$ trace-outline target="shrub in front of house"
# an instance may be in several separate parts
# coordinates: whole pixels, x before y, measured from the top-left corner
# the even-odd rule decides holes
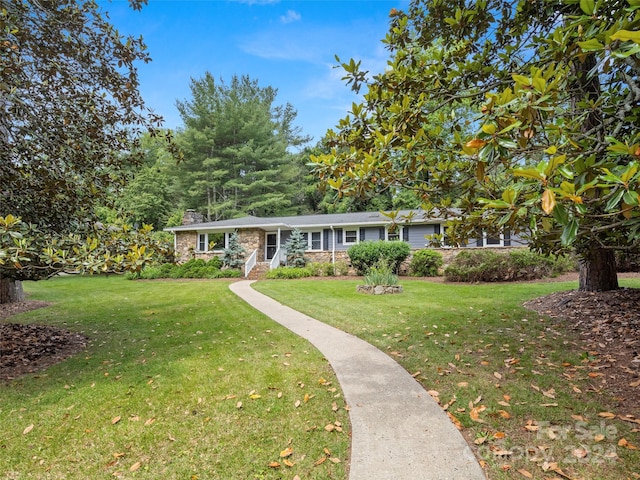
[[[268,271],[265,277],[268,279],[295,279],[309,277],[314,276],[314,270],[308,267],[300,267],[282,266]]]
[[[476,249],[460,252],[445,270],[445,277],[447,281],[468,282],[487,282],[531,280],[554,276],[571,270],[575,263],[570,257],[562,257],[546,256],[524,249],[512,250],[506,253],[500,253],[487,249]]]
[[[422,249],[413,253],[409,268],[409,273],[414,276],[427,277],[437,276],[443,264],[443,257],[441,253],[430,249]]]
[[[390,285],[398,285],[398,276],[392,272],[392,267],[383,258],[370,268],[364,276],[364,283],[371,286],[382,285],[388,286]]]
[[[335,269],[334,265],[330,262],[312,262],[306,266],[313,272],[313,276],[335,276]]]
[[[365,241],[352,246],[346,251],[349,257],[352,265],[356,270],[359,275],[363,275],[381,259],[387,262],[394,274],[398,272],[400,265],[410,255],[410,247],[408,243],[401,241]]]
[[[208,261],[201,259],[192,259],[180,265],[167,263],[161,265],[147,266],[140,272],[133,274],[127,274],[126,278],[131,279],[150,279],[169,278],[173,279],[190,278],[206,278],[210,279],[221,278],[237,278],[242,275],[242,271],[230,269],[221,270],[222,263],[219,258],[215,257]]]

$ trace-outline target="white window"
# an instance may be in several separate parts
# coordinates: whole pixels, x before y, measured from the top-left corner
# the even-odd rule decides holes
[[[311,232],[311,236],[310,249],[313,250],[322,250],[322,232]]]
[[[302,235],[305,240],[306,240],[307,244],[307,250],[322,250],[322,232],[303,232]]]
[[[387,237],[387,241],[398,241],[402,239],[402,235],[401,237],[403,227],[399,226],[395,226],[397,227],[392,231],[391,232],[388,228],[386,231]]]
[[[228,246],[228,241],[229,233],[220,232],[218,233],[202,233],[198,234],[197,247],[197,251],[202,252],[217,251],[222,250]]]
[[[197,251],[204,252],[208,251],[208,235],[203,233],[199,234],[198,233]]]
[[[359,234],[359,230],[358,229],[355,229],[351,230],[344,230],[344,244],[353,244],[357,243]]]

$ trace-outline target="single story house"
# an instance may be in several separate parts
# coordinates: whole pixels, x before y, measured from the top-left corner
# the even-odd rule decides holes
[[[287,258],[282,248],[293,230],[299,229],[308,241],[307,256],[313,261],[334,263],[339,260],[348,260],[346,252],[350,246],[363,241],[398,240],[408,242],[413,250],[429,247],[426,236],[443,233],[446,219],[427,217],[422,210],[403,210],[398,212],[395,221],[379,212],[365,212],[305,215],[267,218],[252,216],[203,223],[203,217],[195,212],[187,211],[183,220],[183,225],[164,229],[174,234],[174,247],[178,261],[186,261],[192,258],[209,258],[222,253],[223,249],[228,247],[230,234],[237,232],[240,243],[247,253],[246,276],[258,264],[268,264],[268,268],[276,268]],[[525,245],[522,240],[506,233],[498,238],[489,238],[485,235],[468,243],[467,247],[504,247]]]

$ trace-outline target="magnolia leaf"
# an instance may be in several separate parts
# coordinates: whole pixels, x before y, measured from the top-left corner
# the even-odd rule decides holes
[[[141,462],[136,462],[131,466],[129,470],[132,472],[134,472],[138,470],[141,466],[142,465]]]
[[[619,31],[611,35],[610,37],[612,40],[631,41],[640,44],[640,31],[619,30]]]
[[[585,41],[581,42],[577,42],[581,49],[585,52],[594,51],[598,51],[604,49],[604,45],[601,43],[596,39],[592,39]]]
[[[513,175],[519,177],[529,178],[543,181],[547,178],[535,168],[528,168],[526,169],[516,169],[512,171]]]
[[[595,8],[595,1],[593,0],[580,0],[580,7],[583,12],[587,15],[593,15]]]
[[[530,86],[532,82],[531,83],[531,79],[525,76],[516,74],[513,74],[512,77],[515,82],[520,85],[526,86]]]
[[[615,414],[611,412],[601,412],[597,414],[599,415],[597,416],[608,419],[612,419],[616,418],[616,414]]]
[[[471,419],[472,420],[476,422],[482,423],[486,422],[484,420],[480,418],[480,413],[482,413],[487,407],[483,405],[482,405],[475,407],[470,410],[469,415]]]
[[[34,426],[34,424],[30,424],[30,425],[26,427],[23,431],[23,435],[25,435],[29,433],[33,430]]]
[[[542,208],[544,212],[548,215],[552,213],[556,205],[555,193],[551,189],[546,189],[542,196]]]
[[[293,449],[292,447],[288,447],[279,453],[281,458],[285,458],[291,456],[293,453]]]
[[[487,143],[486,141],[476,138],[467,142],[465,145],[467,148],[471,148],[475,149],[480,148],[486,145]]]
[[[572,244],[575,239],[577,235],[579,225],[576,219],[572,218],[565,226],[561,235],[561,242],[563,246],[568,246]]]
[[[491,135],[495,134],[496,130],[497,130],[495,125],[493,124],[484,124],[483,126],[482,124],[481,130],[485,133],[489,135]]]

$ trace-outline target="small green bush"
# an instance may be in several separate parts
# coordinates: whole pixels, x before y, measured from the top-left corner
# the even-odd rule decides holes
[[[398,285],[398,277],[393,272],[392,268],[386,260],[380,259],[375,265],[370,268],[364,276],[364,281],[366,285]]]
[[[615,252],[617,272],[640,272],[640,253],[634,252],[620,251]]]
[[[334,266],[335,274],[335,275],[342,276],[347,276],[349,273],[349,266],[347,262],[343,261],[337,261]]]
[[[408,243],[401,241],[366,241],[350,247],[347,252],[352,265],[356,270],[359,275],[363,275],[381,259],[385,260],[391,268],[394,273],[398,273],[400,265],[410,255],[410,247]]]
[[[334,265],[330,262],[312,262],[306,266],[312,271],[314,276],[333,276],[335,273]]]
[[[282,267],[279,267],[269,271],[266,275],[266,279],[295,279],[309,277],[314,276],[314,272],[311,268],[307,267],[293,267],[286,266]]]
[[[511,250],[506,253],[500,253],[487,249],[476,249],[460,252],[445,270],[445,277],[448,281],[471,282],[486,282],[532,280],[558,275],[572,269],[576,265],[571,257],[554,257],[542,255],[525,249]]]
[[[428,277],[437,276],[439,272],[439,268],[443,266],[443,257],[441,253],[430,249],[425,249],[414,252],[409,269],[411,275],[423,277]]]
[[[242,272],[236,269],[232,269],[220,270],[222,263],[218,257],[214,257],[208,261],[201,259],[192,259],[180,265],[170,263],[159,265],[145,267],[142,271],[134,274],[127,274],[126,278],[131,279],[146,279],[169,278],[173,279],[188,278],[207,278],[211,279],[218,278],[237,278],[241,276]]]

